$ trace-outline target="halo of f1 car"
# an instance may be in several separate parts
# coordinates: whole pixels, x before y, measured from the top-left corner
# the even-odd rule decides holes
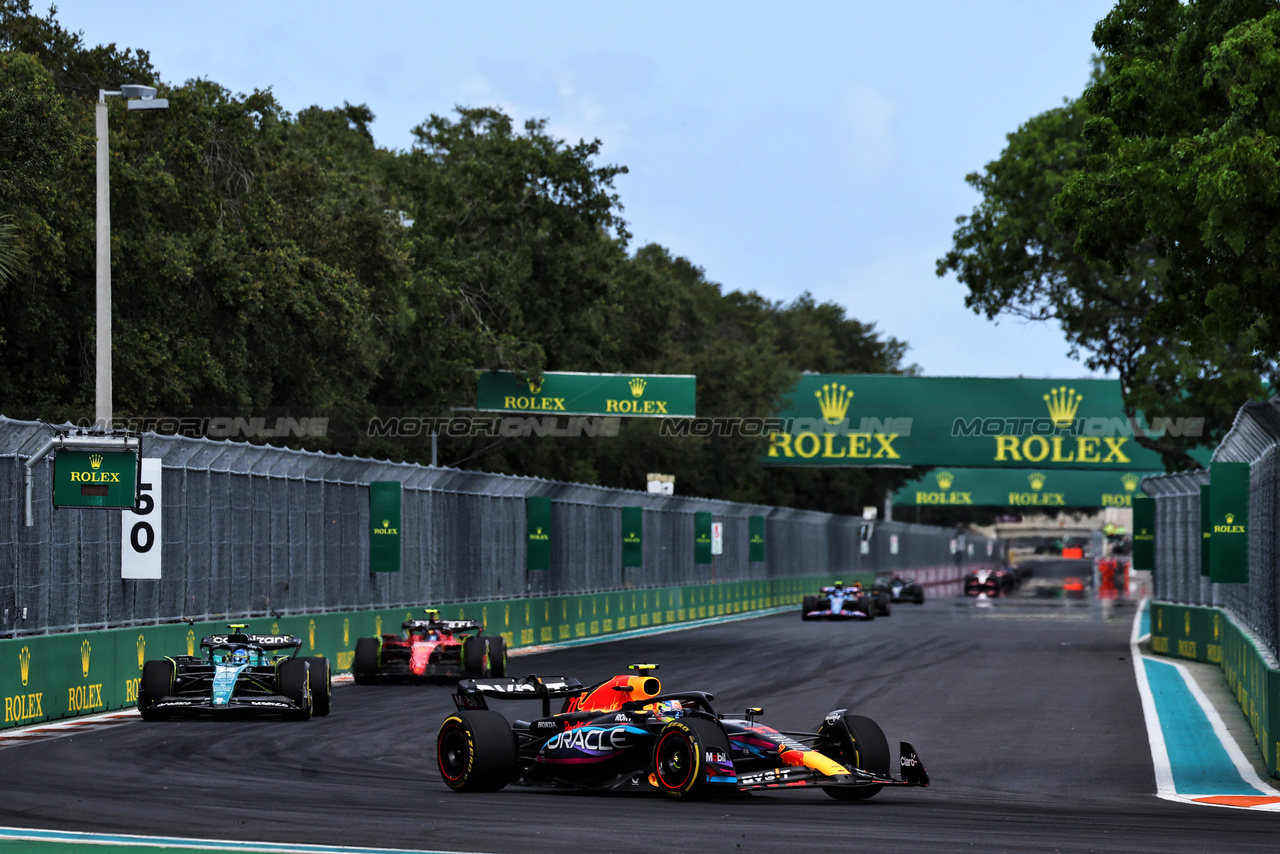
[[[887,786],[929,786],[929,777],[913,746],[900,742],[900,779],[890,776],[891,757],[886,737],[873,720],[841,709],[826,714],[815,732],[779,731],[758,723],[762,710],[750,707],[743,715],[718,714],[712,706],[713,694],[701,691],[664,692],[660,681],[650,674],[657,665],[630,665],[636,675],[619,675],[590,687],[564,676],[462,680],[454,697],[457,711],[445,719],[437,733],[438,768],[446,785],[458,792],[492,792],[510,785],[604,791],[659,792],[675,798],[698,799],[760,790],[817,787],[836,800],[857,801],[870,798]],[[541,701],[541,717],[511,722],[487,706],[494,699],[529,699]],[[551,713],[552,700],[563,700],[559,713]]]
[[[438,610],[425,609],[427,619],[407,620],[402,623],[401,635],[389,634],[357,639],[352,668],[354,680],[357,684],[373,684],[380,681],[418,681],[454,679],[465,677],[502,677],[506,675],[507,657],[505,641],[501,636],[468,635],[472,632],[481,633],[485,628],[480,621],[440,620]]]
[[[847,619],[870,620],[878,616],[889,616],[891,612],[891,598],[888,591],[879,589],[866,589],[859,581],[845,586],[840,580],[835,585],[821,588],[820,594],[805,596],[802,602],[801,620],[826,619]]]
[[[202,638],[199,655],[182,655],[144,662],[138,690],[138,709],[145,721],[165,720],[175,716],[202,716],[225,717],[278,715],[287,720],[302,720],[330,714],[331,673],[328,660],[322,656],[298,657],[303,641],[296,636],[247,634],[245,624],[229,624],[229,633]]]

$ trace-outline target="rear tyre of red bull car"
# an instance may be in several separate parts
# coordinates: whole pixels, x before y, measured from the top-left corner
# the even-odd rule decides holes
[[[729,763],[731,754],[728,737],[722,726],[711,720],[692,717],[670,722],[661,732],[654,748],[653,767],[654,778],[659,789],[671,797],[688,800],[701,800],[723,791],[736,791],[736,786],[715,782],[709,778],[716,775],[708,762],[708,756],[720,757],[720,762]]]
[[[374,638],[358,638],[351,668],[355,683],[364,685],[376,683],[379,660],[378,640]]]
[[[449,788],[461,792],[493,792],[503,788],[514,778],[516,763],[516,738],[509,723],[500,713],[484,710],[458,711],[446,718],[437,732],[437,760],[442,779]]]
[[[859,768],[882,777],[888,777],[890,773],[890,753],[887,740],[881,728],[869,717],[847,714],[843,709],[829,714],[817,730],[821,739],[817,748],[824,754],[842,764]],[[823,787],[823,791],[832,798],[843,801],[858,801],[867,799],[878,793],[882,787],[878,785],[857,787]]]
[[[168,659],[145,661],[138,691],[138,707],[141,717],[147,721],[169,720],[168,712],[151,708],[156,702],[172,694],[175,671],[174,663]]]

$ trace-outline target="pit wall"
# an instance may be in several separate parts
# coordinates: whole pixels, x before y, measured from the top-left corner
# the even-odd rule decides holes
[[[297,635],[303,639],[302,655],[324,655],[330,659],[334,672],[350,671],[357,638],[397,632],[403,619],[422,617],[422,608],[392,609],[186,623],[25,637],[0,641],[0,696],[3,702],[2,729],[135,706],[143,662],[179,654],[197,654],[201,637],[224,632],[228,622],[246,622],[249,632]],[[803,597],[834,581],[834,576],[806,577],[719,583],[590,594],[434,605],[445,619],[474,619],[484,622],[488,634],[501,634],[511,649],[573,640],[799,604]],[[841,578],[871,584],[870,574],[848,573]]]
[[[1280,776],[1280,670],[1271,667],[1256,641],[1234,621],[1228,613],[1217,608],[1177,605],[1156,601],[1150,605],[1151,648],[1154,653],[1170,657],[1216,664],[1220,666],[1259,744],[1268,771],[1274,778]]]

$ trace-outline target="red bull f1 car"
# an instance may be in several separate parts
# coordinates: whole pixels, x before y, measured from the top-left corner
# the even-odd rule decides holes
[[[587,790],[662,793],[675,798],[697,799],[770,789],[819,788],[837,801],[860,801],[871,797],[886,787],[929,786],[929,777],[913,746],[900,743],[900,779],[890,776],[891,751],[882,730],[870,719],[841,709],[827,713],[814,732],[780,731],[757,722],[763,710],[752,707],[740,715],[718,714],[712,705],[713,695],[700,691],[665,692],[652,672],[657,665],[631,665],[632,675],[621,675],[589,687],[563,676],[462,680],[454,697],[457,711],[442,722],[437,735],[438,766],[445,785],[458,792],[497,791],[509,785]],[[487,706],[490,700],[531,699],[541,702],[541,716],[512,721]],[[560,712],[551,713],[552,701],[560,701]]]
[[[891,599],[887,592],[865,589],[859,581],[847,586],[838,580],[834,586],[823,587],[819,595],[803,597],[801,613],[802,620],[825,619],[851,619],[870,620],[879,615],[888,616],[891,612]]]
[[[228,634],[208,636],[200,640],[200,655],[171,657],[145,662],[138,690],[138,708],[145,721],[165,720],[175,716],[239,717],[277,714],[287,720],[302,720],[330,714],[330,666],[323,656],[298,657],[303,640],[293,636],[247,634],[245,624],[230,624]]]
[[[354,681],[359,684],[373,684],[379,681],[409,681],[452,680],[464,677],[504,677],[506,673],[507,653],[504,639],[500,636],[469,635],[484,631],[482,622],[441,620],[438,611],[426,608],[427,618],[403,621],[401,635],[384,634],[376,638],[358,638],[352,666]]]

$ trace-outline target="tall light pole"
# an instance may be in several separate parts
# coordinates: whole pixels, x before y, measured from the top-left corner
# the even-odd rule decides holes
[[[95,423],[100,430],[110,431],[112,421],[112,313],[111,294],[108,119],[106,96],[121,96],[126,97],[128,109],[167,109],[168,100],[155,98],[157,90],[153,87],[138,85],[123,85],[119,91],[99,90],[99,99],[96,106],[96,370],[95,397]]]

